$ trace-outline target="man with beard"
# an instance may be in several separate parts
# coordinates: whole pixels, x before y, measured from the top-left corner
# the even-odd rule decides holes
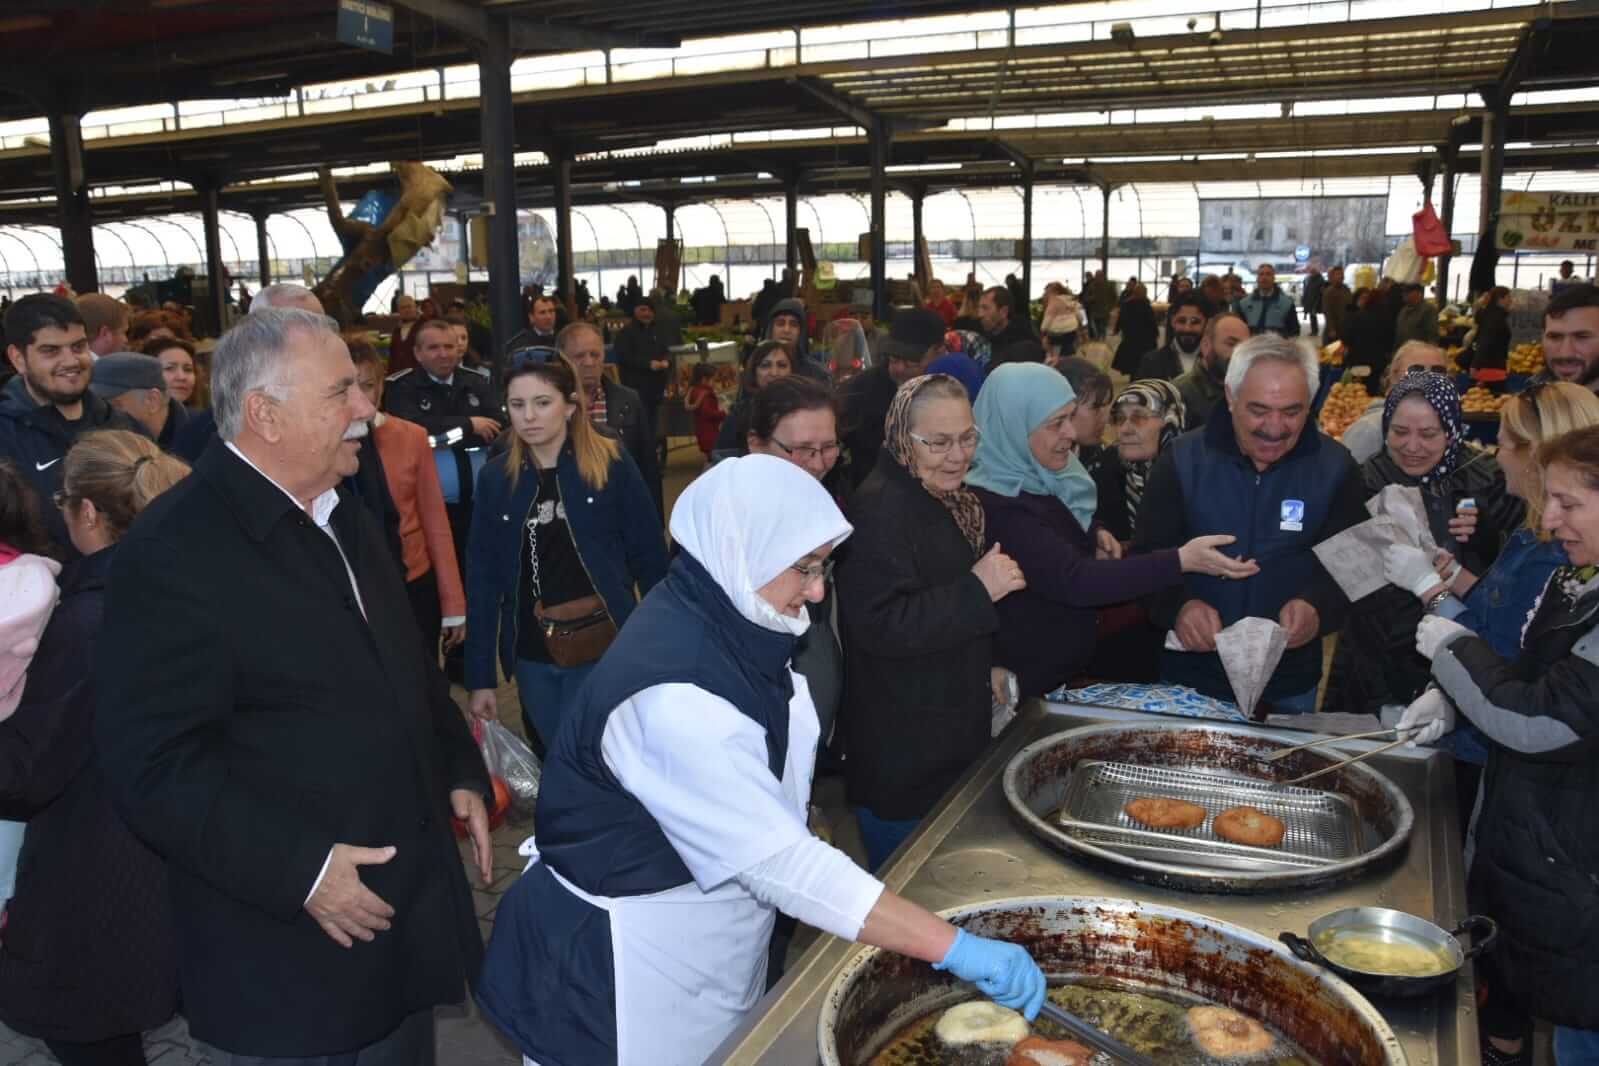
[[[1162,652],[1161,681],[1189,686],[1219,700],[1236,698],[1216,650],[1216,633],[1246,616],[1277,620],[1287,633],[1287,648],[1262,697],[1278,713],[1313,713],[1322,669],[1320,635],[1338,630],[1349,603],[1312,551],[1316,544],[1366,519],[1364,483],[1348,451],[1311,425],[1311,403],[1320,371],[1314,351],[1269,333],[1240,344],[1227,365],[1224,406],[1202,431],[1182,435],[1159,457],[1149,476],[1137,519],[1135,552],[1177,547],[1205,530],[1224,529],[1237,534],[1229,553],[1260,563],[1258,575],[1235,581],[1195,574],[1186,575],[1184,584],[1149,599],[1149,616],[1162,631],[1174,631],[1184,650]]]
[[[52,495],[62,487],[62,459],[79,436],[92,430],[119,429],[143,432],[138,423],[89,391],[92,372],[91,348],[84,319],[71,300],[51,294],[31,294],[16,301],[5,314],[4,329],[8,360],[16,373],[0,394],[0,456],[11,460],[39,494],[40,510],[47,520],[52,541],[69,557],[76,558],[60,509],[52,505]]]
[[[1230,311],[1225,311],[1210,318],[1202,330],[1198,357],[1193,366],[1174,380],[1184,401],[1186,416],[1185,429],[1192,430],[1204,425],[1213,409],[1221,399],[1229,361],[1235,348],[1249,337],[1249,328],[1240,316]]]
[[[1191,290],[1177,296],[1170,305],[1168,316],[1168,337],[1165,345],[1145,354],[1138,364],[1136,379],[1151,379],[1174,380],[1193,369],[1198,359],[1208,316],[1208,306],[1202,293]]]
[[[1590,284],[1568,286],[1549,302],[1545,311],[1543,343],[1545,352],[1546,368],[1540,380],[1573,382],[1599,394],[1599,287]]]

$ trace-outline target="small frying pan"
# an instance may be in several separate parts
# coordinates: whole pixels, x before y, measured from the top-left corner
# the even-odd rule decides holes
[[[1369,995],[1392,998],[1417,997],[1452,984],[1465,963],[1489,949],[1499,934],[1496,922],[1484,916],[1471,916],[1450,932],[1420,917],[1401,911],[1370,906],[1340,910],[1317,919],[1309,925],[1309,940],[1286,931],[1279,938],[1299,959],[1327,968]],[[1447,957],[1454,965],[1439,973],[1421,977],[1359,970],[1328,960],[1314,945],[1327,934],[1348,930],[1388,941],[1414,944]],[[1458,937],[1470,933],[1474,946],[1465,949]]]

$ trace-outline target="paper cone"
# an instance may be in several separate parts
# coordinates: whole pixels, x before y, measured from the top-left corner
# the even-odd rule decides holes
[[[1382,514],[1350,528],[1314,546],[1313,551],[1323,566],[1353,603],[1388,585],[1384,572],[1384,550],[1392,544],[1416,545],[1400,520],[1393,516]]]
[[[1217,651],[1232,687],[1239,710],[1247,717],[1251,717],[1267,684],[1274,672],[1286,647],[1287,633],[1276,621],[1258,617],[1248,617],[1221,630],[1216,637]]]
[[[1395,519],[1407,535],[1406,543],[1432,554],[1438,547],[1431,534],[1425,506],[1419,489],[1411,486],[1388,485],[1367,505],[1374,515],[1383,515]]]

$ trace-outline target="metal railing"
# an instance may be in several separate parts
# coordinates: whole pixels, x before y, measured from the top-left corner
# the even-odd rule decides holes
[[[1537,5],[1541,0],[1233,0],[1191,16],[1188,7],[1172,4],[1168,13],[1137,14],[1151,6],[1146,0],[1121,0],[1126,12],[1091,20],[1044,21],[1059,16],[1060,10],[1023,12],[1020,21],[1015,9],[969,15],[973,29],[900,32],[871,39],[868,27],[822,27],[789,31],[787,43],[762,47],[746,46],[704,51],[660,50],[570,53],[517,61],[512,67],[512,90],[518,93],[701,76],[712,73],[954,52],[1093,42],[1111,39],[1113,27],[1126,22],[1142,37],[1317,25],[1408,16],[1519,8]],[[283,98],[197,101],[170,105],[170,113],[99,122],[91,112],[81,130],[86,140],[245,124],[321,114],[469,99],[480,95],[476,67],[468,65],[407,73],[373,84],[338,83],[306,86]],[[49,145],[48,127],[42,118],[0,133],[0,151]],[[909,20],[905,28],[914,31],[917,23],[949,22],[945,18]]]

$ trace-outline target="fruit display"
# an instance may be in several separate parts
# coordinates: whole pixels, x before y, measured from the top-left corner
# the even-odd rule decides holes
[[[1336,341],[1323,347],[1320,352],[1320,361],[1323,365],[1338,366],[1344,366],[1345,346],[1341,341]]]
[[[1536,374],[1544,368],[1544,353],[1541,341],[1514,346],[1509,353],[1506,370],[1512,374]]]
[[[1463,350],[1462,346],[1456,345],[1446,347],[1444,352],[1448,371],[1451,376],[1461,374],[1461,367],[1459,363],[1458,358]]]
[[[1322,431],[1337,440],[1341,440],[1342,436],[1365,411],[1372,398],[1366,389],[1364,382],[1355,378],[1347,377],[1332,386],[1322,408],[1319,425]]]
[[[1467,414],[1497,414],[1509,399],[1510,395],[1496,395],[1482,385],[1473,385],[1461,398],[1462,411]]]

